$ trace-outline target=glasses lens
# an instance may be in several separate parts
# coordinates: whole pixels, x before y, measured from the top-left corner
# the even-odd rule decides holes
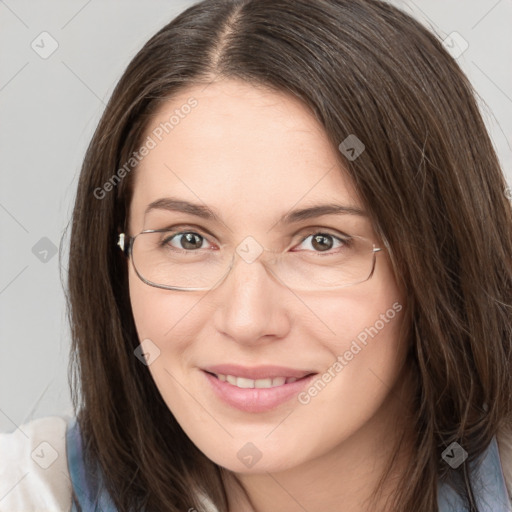
[[[339,288],[354,285],[368,280],[373,273],[375,261],[374,245],[372,241],[361,237],[354,236],[343,241],[343,245],[333,250],[323,252],[319,251],[311,251],[289,252],[283,254],[276,260],[275,273],[288,287],[298,290],[325,290]]]
[[[140,277],[145,281],[154,285],[169,288],[190,288],[209,289],[215,285],[229,269],[232,258],[228,251],[205,249],[197,249],[183,248],[180,243],[186,245],[187,241],[183,242],[183,237],[176,236],[176,232],[165,231],[156,233],[147,232],[139,234],[134,241],[132,251],[133,264]]]
[[[176,232],[142,233],[135,238],[132,250],[133,264],[140,277],[150,284],[166,288],[209,289],[215,286],[229,270],[233,257],[233,251],[228,249],[191,248],[190,241],[194,242],[193,234],[189,234],[187,239],[176,237]],[[375,259],[374,244],[369,240],[361,237],[353,236],[343,242],[341,246],[325,252],[308,250],[273,253],[267,266],[270,271],[289,288],[299,290],[326,290],[358,284],[370,278],[374,269]]]

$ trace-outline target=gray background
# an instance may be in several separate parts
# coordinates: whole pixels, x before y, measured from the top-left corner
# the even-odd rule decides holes
[[[57,249],[70,218],[81,160],[106,102],[125,67],[146,40],[193,1],[130,1],[124,0],[54,1],[0,0],[0,233],[0,431],[10,431],[30,419],[56,414],[72,414],[67,378],[67,370],[70,338],[60,273],[65,283],[65,266],[60,270]],[[512,185],[512,0],[404,0],[391,2],[413,15],[443,39],[455,31],[469,44],[468,49],[457,60],[472,82],[479,96],[481,109],[509,182]],[[67,256],[67,236],[63,241],[63,265]],[[45,55],[54,44],[59,46],[50,56]]]

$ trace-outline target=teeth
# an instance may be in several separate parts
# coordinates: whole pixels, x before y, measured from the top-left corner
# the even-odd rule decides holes
[[[298,380],[298,379],[294,377],[288,378],[284,377],[280,377],[260,379],[255,380],[241,377],[231,376],[233,375],[216,374],[219,379],[220,380],[241,388],[268,388],[275,387],[294,382]]]
[[[273,383],[273,380],[269,378],[265,378],[267,379],[262,379],[254,380],[254,386],[251,387],[258,388],[268,388],[272,387]]]
[[[235,384],[237,387],[244,388],[254,388],[255,386],[255,381],[250,379],[239,377],[235,379]]]
[[[236,377],[231,375],[227,375],[226,378],[227,382],[233,385],[236,385],[237,383],[237,379]]]
[[[284,377],[277,377],[273,379],[272,380],[272,385],[271,387],[284,385],[286,381],[286,378]]]

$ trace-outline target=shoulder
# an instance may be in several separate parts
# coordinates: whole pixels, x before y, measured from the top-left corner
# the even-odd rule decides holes
[[[511,426],[505,427],[498,431],[496,437],[503,474],[509,496],[512,502],[512,424]]]
[[[67,416],[51,416],[31,421],[8,433],[0,433],[0,512],[28,510],[35,512],[42,511],[68,511],[71,507],[71,497],[72,489],[68,471],[66,447],[66,430],[71,417]]]

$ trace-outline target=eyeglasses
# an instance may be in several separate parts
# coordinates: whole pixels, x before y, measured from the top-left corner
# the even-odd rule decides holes
[[[359,236],[350,236],[342,237],[320,231],[312,235],[317,246],[330,245],[329,240],[336,239],[341,245],[334,250],[328,247],[329,251],[276,251],[264,248],[253,238],[249,236],[235,248],[222,247],[214,249],[196,248],[194,244],[205,241],[205,236],[191,230],[178,231],[167,229],[145,230],[133,237],[120,233],[117,244],[127,257],[131,258],[134,269],[139,278],[148,285],[163,289],[189,291],[211,290],[219,285],[226,277],[234,266],[237,253],[248,265],[259,259],[267,270],[288,287],[294,290],[313,291],[325,291],[354,285],[367,281],[374,273],[377,253],[382,250],[370,240]],[[180,248],[171,244],[181,236]]]

